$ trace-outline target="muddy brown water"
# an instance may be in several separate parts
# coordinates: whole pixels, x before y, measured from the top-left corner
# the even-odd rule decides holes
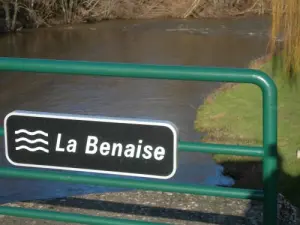
[[[0,37],[0,56],[59,59],[140,63],[182,65],[244,67],[252,60],[264,54],[266,47],[270,22],[269,18],[263,17],[251,17],[253,18],[210,20],[188,20],[108,21],[97,24],[67,26],[26,31],[17,34]],[[78,76],[62,76],[47,74],[40,76],[33,73],[16,73],[0,72],[0,117],[2,118],[12,110],[28,110],[122,117],[152,118],[172,121],[179,127],[180,140],[199,142],[201,135],[194,130],[194,123],[197,107],[202,104],[205,97],[221,84],[217,83],[180,81],[150,80]],[[2,179],[0,181],[0,203],[40,198],[48,198],[90,193],[112,191],[120,191],[120,189],[82,185],[21,179]],[[215,164],[210,155],[198,153],[180,153],[178,170],[171,182],[210,185],[231,185],[233,181],[221,174],[221,168]],[[0,151],[1,166],[9,166],[4,156],[4,142],[2,137]]]

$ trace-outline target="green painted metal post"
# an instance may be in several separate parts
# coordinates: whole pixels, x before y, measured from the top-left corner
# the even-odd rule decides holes
[[[34,170],[25,170],[13,168],[0,168],[0,176],[7,177],[19,177],[33,179],[40,179],[69,182],[124,187],[136,188],[148,190],[155,190],[208,195],[238,198],[259,199],[263,199],[264,205],[264,224],[276,224],[277,218],[277,183],[278,177],[277,136],[277,91],[276,86],[272,79],[263,72],[255,70],[239,68],[204,68],[192,66],[177,66],[106,63],[79,61],[14,58],[8,58],[2,57],[0,60],[0,71],[11,71],[34,72],[38,75],[45,73],[53,73],[63,75],[79,75],[142,78],[193,81],[207,81],[222,82],[251,83],[260,87],[263,97],[263,146],[261,147],[199,143],[179,142],[178,149],[184,151],[229,154],[246,156],[263,157],[263,178],[264,188],[263,192],[258,190],[217,187],[205,187],[201,186],[197,187],[188,185],[171,185],[160,182],[144,181],[138,181],[130,179],[102,178],[73,174],[52,172],[48,171],[39,172]],[[107,220],[103,217],[98,220],[94,218],[90,220],[77,214],[71,214],[51,212],[39,212],[27,209],[16,209],[12,207],[0,207],[0,213],[9,215],[24,216],[28,213],[36,218],[50,218],[56,215],[60,217],[60,221],[71,222],[76,222],[75,218],[81,218],[82,221],[99,222],[107,221],[119,224],[120,221]],[[124,221],[124,224],[135,224],[135,221]],[[3,135],[3,129],[0,127],[0,136]]]
[[[264,201],[264,218],[265,224],[277,224],[277,187],[278,173],[277,138],[277,89],[273,81],[270,79],[263,84],[263,146],[264,150],[263,165],[263,176],[264,194],[265,192]]]

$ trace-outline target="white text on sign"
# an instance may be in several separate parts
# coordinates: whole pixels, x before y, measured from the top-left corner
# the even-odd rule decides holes
[[[165,155],[165,148],[161,146],[154,147],[150,145],[143,145],[143,140],[139,140],[137,144],[130,143],[125,145],[125,147],[122,143],[118,143],[100,142],[99,144],[99,139],[95,136],[87,136],[85,147],[85,154],[92,155],[98,153],[103,156],[115,156],[129,158],[137,158],[135,159],[142,158],[148,160],[152,158],[158,161],[163,160]],[[61,152],[76,153],[77,149],[77,141],[74,139],[69,139],[66,146],[61,146],[62,134],[58,133],[56,141],[56,151]]]

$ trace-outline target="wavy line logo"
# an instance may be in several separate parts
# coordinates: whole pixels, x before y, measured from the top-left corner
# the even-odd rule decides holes
[[[25,129],[20,129],[14,132],[17,135],[26,135],[30,137],[32,139],[29,139],[23,136],[19,136],[21,137],[15,139],[15,142],[20,144],[18,145],[20,146],[16,146],[15,150],[19,151],[20,150],[26,150],[32,152],[42,151],[46,153],[49,153],[49,150],[45,147],[48,147],[48,143],[49,144],[47,139],[48,135],[49,134],[45,132],[40,130],[33,131],[29,131]],[[43,139],[42,137],[38,138],[35,138],[36,135],[43,136]],[[38,146],[31,146],[32,144],[36,144]]]

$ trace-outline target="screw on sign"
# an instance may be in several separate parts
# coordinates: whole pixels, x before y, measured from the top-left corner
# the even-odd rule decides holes
[[[19,166],[89,172],[154,178],[163,179],[168,179],[175,175],[177,167],[177,153],[178,133],[175,125],[167,121],[148,120],[89,116],[66,114],[60,114],[41,112],[19,111],[15,111],[8,114],[5,118],[4,124],[5,136],[5,154],[8,161],[15,166]]]

